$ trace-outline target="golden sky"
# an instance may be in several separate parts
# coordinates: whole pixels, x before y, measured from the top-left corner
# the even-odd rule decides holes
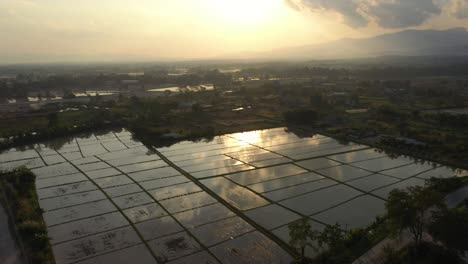
[[[236,54],[247,51],[266,51],[283,47],[298,46],[323,42],[348,37],[364,37],[411,28],[432,28],[441,29],[467,25],[468,0],[199,0],[0,0],[0,63],[24,62],[126,60],[183,59],[214,58],[228,54]]]

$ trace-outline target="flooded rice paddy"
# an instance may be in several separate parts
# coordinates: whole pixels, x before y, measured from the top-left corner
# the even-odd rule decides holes
[[[286,132],[284,128],[232,134],[216,137],[212,141],[181,142],[168,147],[148,148],[133,138],[131,133],[125,130],[94,134],[36,145],[21,149],[12,149],[0,154],[0,169],[9,170],[22,166],[30,167],[37,176],[36,186],[57,263],[179,263],[290,263],[292,258],[288,250],[289,235],[288,224],[307,216],[314,228],[320,230],[327,224],[339,223],[347,229],[368,226],[376,217],[384,212],[384,204],[391,189],[424,184],[424,180],[434,177],[466,176],[468,172],[452,169],[439,164],[417,161],[408,157],[390,157],[385,153],[367,146],[351,143],[344,144],[332,138],[321,135],[302,137]]]

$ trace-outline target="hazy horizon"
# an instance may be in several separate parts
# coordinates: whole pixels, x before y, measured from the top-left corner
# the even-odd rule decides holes
[[[82,1],[70,3],[66,1],[50,0],[3,0],[0,4],[0,31],[3,37],[0,43],[0,64],[17,63],[152,61],[173,61],[219,59],[245,52],[264,52],[282,48],[322,43],[344,38],[362,38],[409,29],[443,29],[468,26],[468,0],[414,0],[410,2],[401,0],[200,0],[140,0],[134,1],[122,0]]]

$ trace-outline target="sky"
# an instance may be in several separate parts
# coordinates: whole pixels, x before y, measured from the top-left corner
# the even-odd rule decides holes
[[[115,61],[214,59],[249,52],[268,51],[284,47],[290,47],[321,43],[342,38],[361,38],[408,29],[443,29],[468,26],[468,0],[78,0],[0,0],[0,63]]]

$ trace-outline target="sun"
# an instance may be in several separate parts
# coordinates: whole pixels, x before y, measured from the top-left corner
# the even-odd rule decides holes
[[[278,11],[282,6],[283,0],[209,0],[210,10],[214,16],[226,23],[242,25],[242,24],[253,25],[269,21],[273,19]]]

